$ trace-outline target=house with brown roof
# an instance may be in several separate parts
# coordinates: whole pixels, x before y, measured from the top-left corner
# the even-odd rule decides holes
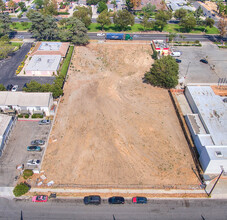
[[[32,52],[30,55],[30,56],[39,55],[60,55],[62,58],[66,56],[68,49],[70,44],[67,42],[37,42],[37,43]]]
[[[167,7],[164,1],[162,0],[141,0],[141,2],[139,6],[134,7],[134,11],[141,11],[143,7],[147,5],[148,4],[154,5],[156,6],[156,10],[167,10]]]

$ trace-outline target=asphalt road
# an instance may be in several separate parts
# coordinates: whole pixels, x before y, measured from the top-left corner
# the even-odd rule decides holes
[[[185,37],[185,39],[180,39],[182,38],[178,37],[174,40],[183,41],[181,40],[188,41],[193,41],[197,40],[202,41],[215,41],[220,38],[219,37],[218,35],[212,35],[186,34],[178,34],[180,35],[184,35]],[[148,34],[142,33],[144,34],[137,33],[135,34],[133,34],[133,40],[141,40],[150,41],[154,39],[161,39],[166,40],[166,34],[161,33],[159,34]],[[14,34],[13,37],[17,38],[30,39],[32,36],[32,34],[28,32],[18,32]],[[97,33],[92,33],[88,32],[88,35],[90,39],[97,40],[104,40],[104,37],[101,37],[97,36]],[[226,39],[223,40],[227,40],[227,37]]]
[[[0,84],[3,84],[5,87],[10,84],[17,85],[19,86],[18,90],[22,90],[23,87],[25,83],[29,83],[32,80],[34,80],[38,82],[43,84],[46,83],[52,83],[54,79],[54,77],[24,77],[26,76],[17,77],[15,73],[18,67],[23,60],[25,56],[29,51],[31,47],[31,43],[25,43],[19,50],[10,57],[4,60],[1,60],[0,63]],[[27,36],[27,32],[26,34],[25,32],[23,36]]]
[[[53,220],[62,219],[67,220],[72,219],[77,220],[88,219],[90,220],[95,219],[100,220],[104,219],[117,220],[129,219],[131,220],[136,219],[140,220],[144,219],[155,220],[166,220],[164,219],[173,220],[222,220],[226,219],[227,211],[226,207],[227,205],[227,200],[215,200],[211,199],[197,200],[180,199],[170,200],[162,199],[150,200],[148,204],[137,204],[111,205],[106,203],[98,206],[86,206],[81,203],[82,199],[78,200],[72,199],[65,200],[61,199],[53,200],[46,203],[32,203],[30,198],[28,201],[20,200],[9,200],[4,198],[0,198],[0,219],[5,220],[5,219],[16,220],[21,219],[26,220],[55,219]]]

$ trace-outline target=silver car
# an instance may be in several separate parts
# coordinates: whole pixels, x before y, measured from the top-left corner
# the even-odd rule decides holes
[[[32,142],[31,140],[31,145],[44,145],[45,143],[45,141],[43,140],[33,140]]]
[[[50,120],[44,120],[46,119],[39,121],[39,125],[46,125],[50,124]]]
[[[32,160],[28,160],[27,165],[39,165],[40,164],[40,160],[34,159],[30,159]]]

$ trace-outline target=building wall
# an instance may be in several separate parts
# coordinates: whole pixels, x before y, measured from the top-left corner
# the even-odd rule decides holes
[[[15,117],[11,117],[11,119],[2,137],[2,139],[0,145],[0,156],[1,156],[4,149],[5,144],[7,141],[9,137],[11,131],[13,127],[16,122],[16,118]]]

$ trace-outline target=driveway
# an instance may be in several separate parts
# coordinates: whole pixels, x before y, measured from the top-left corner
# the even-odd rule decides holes
[[[23,90],[22,89],[25,83],[29,83],[32,80],[34,80],[42,84],[48,83],[52,84],[55,77],[17,77],[15,73],[18,67],[23,60],[25,56],[29,51],[31,47],[32,44],[30,43],[25,43],[14,55],[7,59],[3,60],[0,61],[0,84],[2,84],[6,87],[9,84],[18,85],[19,87],[18,91],[19,90]]]
[[[180,58],[183,61],[179,65],[180,72],[179,77],[181,79],[185,79],[185,84],[192,83],[218,83],[218,79],[227,77],[226,71],[227,67],[227,49],[220,49],[215,45],[209,42],[203,42],[201,47],[176,47],[175,50],[183,52]],[[201,63],[199,59],[204,59],[204,58],[208,60],[208,64]]]
[[[41,146],[43,151],[39,152],[28,152],[26,149],[27,146],[29,146],[32,140],[39,139],[47,141],[47,138],[50,131],[50,125],[38,125],[38,121],[17,121],[14,127],[10,136],[8,144],[5,145],[4,151],[0,159],[0,186],[13,186],[15,183],[14,178],[20,173],[16,169],[17,164],[24,164],[26,168],[31,169],[36,167],[34,166],[27,166],[26,164],[29,159],[37,159],[41,160],[44,151],[43,148],[47,145]]]

